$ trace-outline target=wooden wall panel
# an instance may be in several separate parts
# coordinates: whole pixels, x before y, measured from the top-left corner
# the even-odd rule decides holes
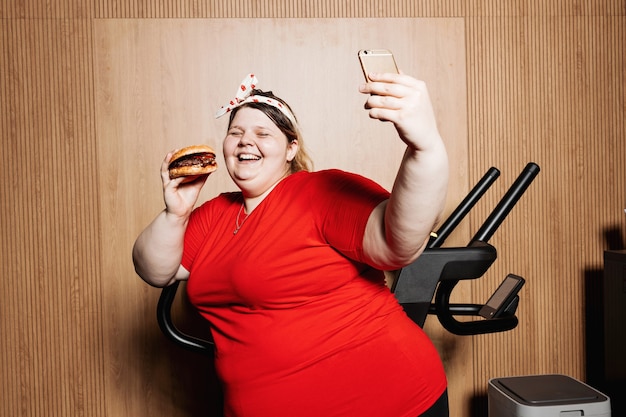
[[[0,150],[4,172],[14,175],[0,185],[0,243],[3,279],[0,283],[0,383],[3,398],[0,414],[23,416],[211,415],[212,402],[193,400],[215,390],[214,382],[192,375],[212,372],[208,361],[167,344],[154,326],[154,301],[159,292],[144,285],[129,272],[128,242],[147,217],[143,207],[157,207],[159,197],[150,191],[148,176],[136,189],[124,174],[111,172],[110,154],[97,155],[108,147],[96,139],[96,121],[106,113],[107,98],[94,79],[102,75],[96,52],[108,46],[94,25],[117,19],[188,18],[316,18],[459,17],[465,29],[466,86],[454,86],[466,95],[467,114],[452,111],[469,127],[466,158],[461,159],[451,201],[494,164],[503,175],[449,243],[462,242],[480,224],[527,161],[538,161],[543,171],[491,241],[499,248],[499,259],[483,280],[463,285],[459,294],[483,301],[508,271],[527,277],[520,307],[520,326],[510,333],[466,338],[447,335],[433,319],[426,323],[450,369],[453,415],[482,417],[486,414],[483,394],[489,377],[555,371],[590,380],[593,376],[594,340],[588,336],[595,323],[588,314],[601,273],[603,249],[624,249],[626,221],[626,182],[625,1],[521,0],[502,2],[491,0],[368,1],[170,0],[163,2],[104,0],[91,1],[67,0],[53,2],[7,0],[0,3]],[[176,53],[157,62],[162,71],[155,91],[147,91],[142,72],[137,72],[126,122],[135,122],[133,134],[142,137],[168,129],[155,145],[175,143],[171,127],[181,124],[174,111],[148,99],[154,93],[179,106],[186,94],[199,95],[177,81],[178,75],[197,76],[177,64]],[[205,96],[191,126],[198,126],[199,114],[214,111]],[[167,115],[158,126],[150,126],[146,114]],[[134,197],[142,201],[142,208],[129,210],[123,203]],[[146,172],[151,169],[150,152],[157,154],[156,148],[143,153]],[[178,35],[163,40],[168,49],[183,38]],[[112,135],[123,134],[116,125],[104,129]],[[411,61],[424,50],[403,53]],[[213,131],[205,126],[198,133],[207,138]],[[128,290],[120,299],[113,284]],[[138,68],[147,64],[139,59],[128,63]],[[126,32],[129,44],[138,33]],[[317,167],[333,163],[321,159]],[[110,260],[117,249],[120,260]],[[14,176],[25,165],[29,170]],[[120,47],[130,48],[121,38]]]
[[[224,0],[201,1],[197,0],[183,0],[160,3],[138,0],[129,1],[119,0],[105,0],[96,4],[96,16],[102,18],[163,18],[167,17],[190,18],[353,18],[376,17],[425,17],[429,16],[448,17],[462,16],[463,2],[458,0],[437,1],[433,0],[416,2],[387,0],[375,1],[366,0],[342,1],[305,1],[299,0],[287,2],[278,0],[240,0],[236,1]]]
[[[400,66],[409,73],[419,73],[427,82],[453,164],[452,195],[464,195],[467,190],[467,168],[464,159],[467,152],[465,79],[463,26],[460,19],[379,19],[373,27],[370,20],[312,20],[282,19],[246,20],[242,19],[150,20],[99,20],[96,25],[96,69],[100,190],[106,190],[101,199],[103,281],[116,284],[104,287],[105,313],[117,330],[105,328],[105,345],[109,347],[114,371],[107,379],[107,393],[129,399],[145,396],[143,387],[154,379],[151,365],[164,356],[153,316],[157,291],[150,289],[136,277],[127,256],[137,235],[163,207],[158,168],[167,151],[190,143],[207,142],[219,150],[227,121],[213,119],[214,111],[234,95],[241,78],[251,71],[259,77],[259,88],[271,89],[289,102],[300,119],[305,142],[319,169],[337,167],[369,176],[390,189],[405,147],[391,126],[370,120],[363,108],[364,98],[356,91],[363,78],[355,52],[364,45],[392,45]],[[203,191],[203,200],[234,187],[224,168],[211,176]],[[170,394],[151,402],[152,412],[167,409],[171,396],[184,395],[173,382]],[[438,329],[433,336],[442,350],[446,351],[449,337]],[[133,411],[143,403],[116,402],[120,412]],[[464,378],[455,385],[460,388],[468,383],[466,373],[456,373],[454,365],[449,372],[451,380],[457,374]],[[159,366],[175,374],[177,368],[175,359]],[[142,358],[143,371],[135,366],[138,357]],[[137,390],[135,395],[120,395],[129,390]],[[459,350],[461,341],[453,344]]]
[[[0,22],[2,41],[2,65],[0,81],[1,133],[1,155],[4,177],[0,191],[1,216],[2,279],[0,283],[0,332],[2,336],[0,379],[2,390],[0,414],[8,416],[63,415],[87,416],[104,415],[102,321],[102,291],[100,277],[99,217],[94,119],[93,72],[91,54],[91,20],[6,20]]]
[[[590,328],[601,324],[585,322],[591,299],[587,291],[600,283],[603,251],[613,245],[623,246],[626,178],[625,101],[624,18],[543,16],[520,19],[467,19],[470,112],[469,121],[472,176],[477,176],[488,165],[498,165],[504,172],[496,193],[489,196],[472,217],[476,223],[484,218],[527,161],[536,161],[543,169],[532,188],[492,240],[500,250],[500,258],[486,278],[475,287],[477,298],[484,299],[507,272],[515,272],[528,279],[520,308],[521,326],[511,333],[475,338],[476,385],[496,376],[536,373],[565,373],[584,380],[589,370],[585,365],[586,349],[591,349],[587,335]],[[609,241],[609,233],[617,232],[623,237]]]

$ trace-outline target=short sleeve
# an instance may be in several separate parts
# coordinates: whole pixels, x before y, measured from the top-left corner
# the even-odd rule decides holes
[[[390,193],[375,182],[359,175],[336,170],[328,170],[320,173],[321,191],[316,194],[317,203],[321,203],[320,218],[320,225],[322,233],[329,244],[344,255],[360,262],[364,262],[363,249],[363,237],[368,220],[373,210],[382,202],[389,198]]]
[[[190,270],[196,257],[203,246],[211,230],[213,230],[219,218],[227,208],[240,198],[240,193],[223,193],[199,206],[192,213],[189,219],[184,239],[184,246],[181,264],[185,269]]]
[[[190,270],[194,260],[200,248],[208,229],[208,225],[211,221],[208,217],[209,206],[207,203],[195,209],[192,213],[189,220],[185,234],[183,255],[181,264],[185,269]]]

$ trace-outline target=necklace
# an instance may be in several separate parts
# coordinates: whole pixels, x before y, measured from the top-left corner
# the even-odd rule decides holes
[[[238,212],[236,219],[236,227],[233,232],[234,235],[236,235],[245,222],[249,216],[244,213],[245,216],[241,222],[240,221],[240,216],[244,209],[244,203],[242,202],[241,206]]]

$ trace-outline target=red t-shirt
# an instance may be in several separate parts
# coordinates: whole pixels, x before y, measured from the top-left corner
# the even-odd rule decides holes
[[[211,324],[216,348],[216,368],[224,386],[226,416],[265,417],[297,417],[365,416],[414,417],[425,411],[445,391],[446,379],[437,351],[422,330],[408,318],[384,283],[383,273],[363,263],[362,243],[366,222],[374,207],[389,196],[388,192],[365,178],[334,169],[312,173],[302,172],[291,175],[280,182],[244,222],[237,234],[233,233],[242,201],[241,193],[225,193],[195,209],[187,227],[182,265],[191,272],[187,288],[190,300]]]

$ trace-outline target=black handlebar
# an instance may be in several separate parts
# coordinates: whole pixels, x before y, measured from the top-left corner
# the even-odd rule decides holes
[[[460,321],[456,320],[455,315],[471,316],[478,316],[478,313],[483,306],[479,304],[450,304],[449,299],[453,289],[459,281],[454,279],[453,281],[441,281],[438,288],[435,298],[435,312],[440,322],[444,328],[454,334],[461,335],[473,335],[507,331],[516,327],[518,323],[518,319],[514,314],[504,315],[500,317],[487,319],[467,321]]]
[[[488,242],[489,240],[506,217],[538,174],[540,170],[538,165],[532,162],[527,164],[524,169],[509,189],[472,239],[471,242],[479,241]]]
[[[428,246],[430,248],[440,247],[449,235],[463,219],[497,179],[500,175],[500,171],[496,167],[491,167],[487,172],[468,194],[464,199],[443,223],[436,232],[436,236],[430,239]]]
[[[173,342],[186,348],[203,354],[212,353],[214,349],[214,344],[210,341],[199,339],[185,334],[178,329],[173,323],[171,313],[171,308],[180,282],[177,281],[172,284],[162,289],[157,308],[157,321],[162,332]]]
[[[456,279],[441,279],[436,292],[434,305],[429,311],[436,314],[443,327],[452,333],[459,335],[471,335],[498,332],[510,330],[517,326],[518,320],[514,314],[518,299],[517,297],[511,311],[498,318],[484,319],[469,321],[457,321],[454,315],[477,316],[482,305],[472,304],[449,304],[451,293],[462,277]],[[468,247],[487,245],[489,240],[507,216],[540,171],[539,165],[531,162],[524,169],[503,197],[471,241]]]

